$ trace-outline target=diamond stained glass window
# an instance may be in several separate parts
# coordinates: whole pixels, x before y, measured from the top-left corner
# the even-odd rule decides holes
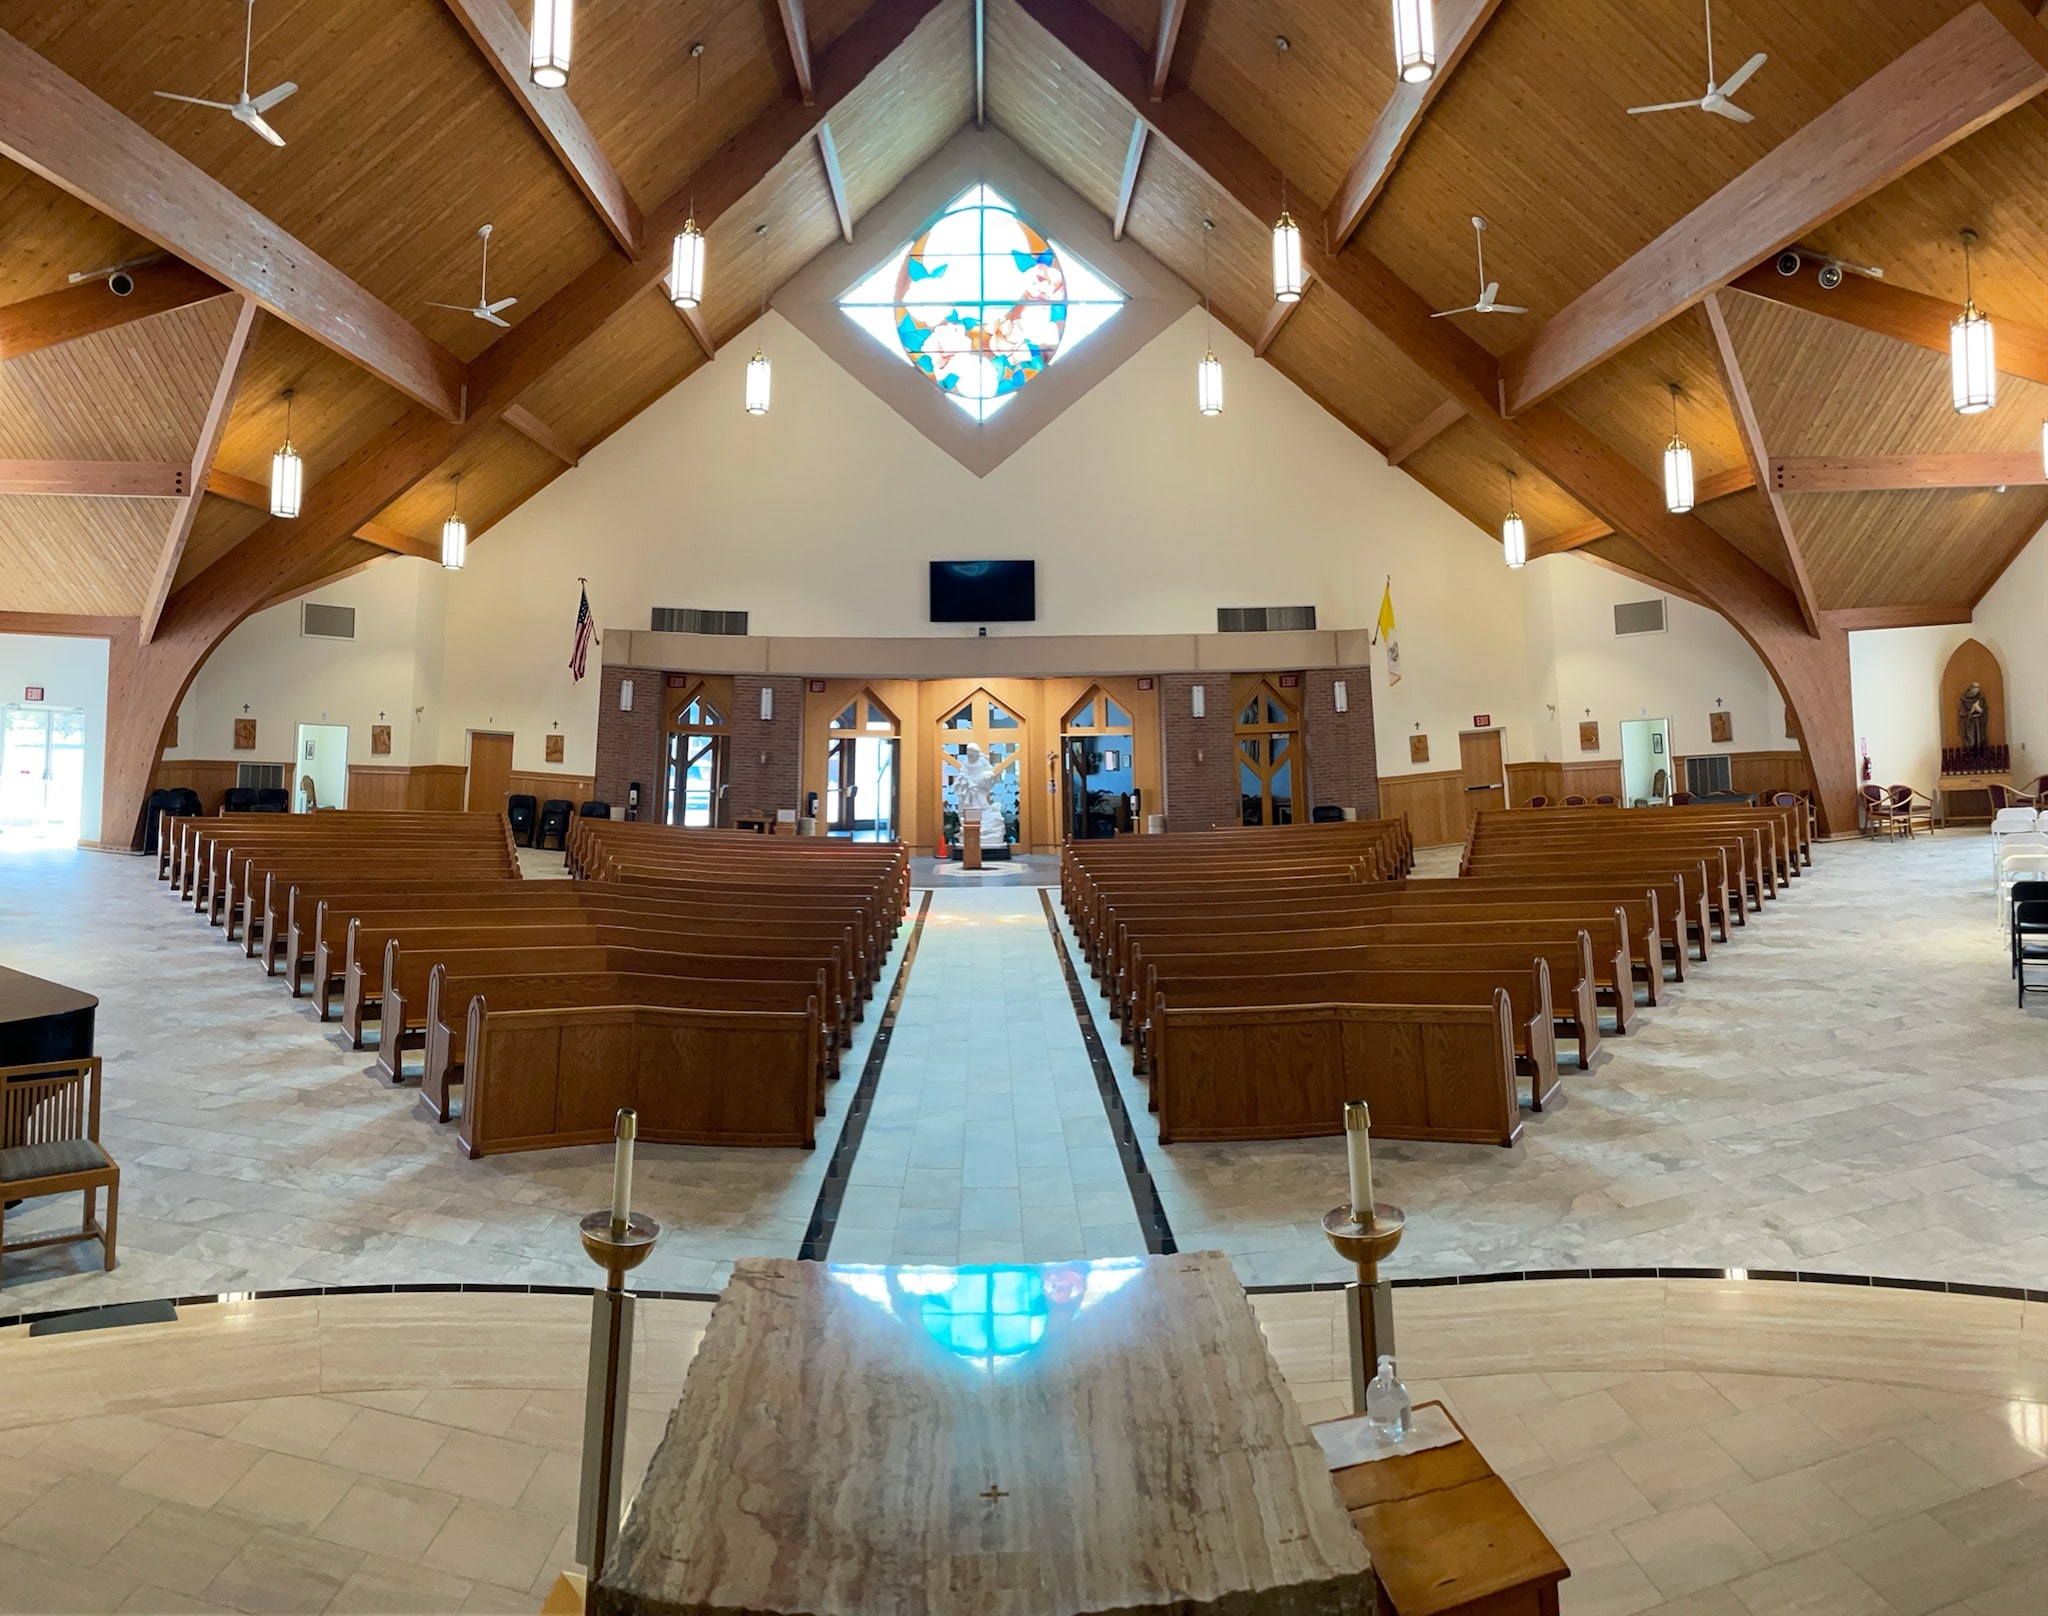
[[[966,191],[897,254],[839,299],[840,309],[874,339],[923,373],[952,402],[976,421],[985,421],[1053,363],[1112,319],[1126,300],[1121,292],[1031,225],[1002,195],[983,183]]]

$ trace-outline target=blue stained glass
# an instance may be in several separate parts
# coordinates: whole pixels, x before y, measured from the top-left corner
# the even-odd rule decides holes
[[[1120,292],[1038,231],[992,188],[978,184],[958,198],[897,254],[839,299],[844,313],[924,374],[954,403],[977,420],[985,420],[1073,347],[1111,319],[1126,300]]]

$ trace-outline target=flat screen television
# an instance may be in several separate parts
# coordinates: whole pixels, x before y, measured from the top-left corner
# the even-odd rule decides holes
[[[1035,560],[982,560],[978,561],[934,561],[930,563],[930,620],[936,622],[1018,622],[1035,620]]]

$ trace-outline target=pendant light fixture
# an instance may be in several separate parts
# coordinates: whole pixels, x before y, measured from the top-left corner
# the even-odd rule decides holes
[[[1502,525],[1502,542],[1507,567],[1518,570],[1525,566],[1528,556],[1525,524],[1518,512],[1515,496],[1516,474],[1510,469],[1507,474],[1509,487],[1508,510]]]
[[[678,310],[695,310],[701,302],[705,283],[706,243],[694,220],[694,206],[683,227],[673,240],[671,266],[668,282],[670,299]]]
[[[1961,237],[1965,259],[1966,298],[1962,313],[1951,325],[1952,404],[1957,413],[1967,415],[1985,412],[1995,405],[1997,388],[1993,323],[1974,305],[1971,255],[1978,238],[1974,230],[1963,230]]]
[[[443,524],[441,536],[441,565],[448,571],[461,570],[465,562],[468,534],[467,525],[459,515],[459,485],[462,473],[452,475],[451,484],[453,489],[451,515]]]
[[[1679,434],[1678,403],[1681,392],[1680,385],[1674,382],[1668,385],[1672,401],[1673,433],[1664,454],[1664,479],[1667,510],[1673,514],[1683,514],[1691,510],[1695,503],[1695,486],[1693,457],[1689,447]]]
[[[1272,246],[1273,291],[1276,302],[1290,304],[1301,300],[1304,287],[1301,232],[1287,208],[1287,181],[1283,170],[1281,177],[1281,212],[1273,229]],[[1282,62],[1291,47],[1286,36],[1275,36],[1276,48]]]
[[[297,518],[300,513],[303,489],[303,463],[292,442],[290,426],[294,389],[286,389],[283,394],[287,407],[287,422],[284,443],[273,455],[270,479],[270,512],[272,516],[287,519]]]
[[[1403,82],[1413,84],[1425,83],[1435,74],[1437,55],[1433,0],[1393,0],[1393,28],[1398,73]]]
[[[530,74],[533,83],[545,88],[558,89],[565,87],[569,75],[573,28],[574,0],[534,0],[531,36]]]
[[[1204,244],[1205,353],[1197,368],[1197,398],[1199,412],[1204,416],[1218,416],[1223,410],[1223,369],[1220,361],[1213,351],[1213,315],[1210,290],[1210,234],[1213,230],[1213,220],[1204,218]]]
[[[756,352],[746,366],[744,400],[746,412],[757,417],[769,412],[771,391],[771,364],[758,340]],[[761,301],[758,319],[765,319],[767,296],[767,267],[764,259],[762,267],[763,276]],[[765,244],[766,224],[756,226],[756,237]]]

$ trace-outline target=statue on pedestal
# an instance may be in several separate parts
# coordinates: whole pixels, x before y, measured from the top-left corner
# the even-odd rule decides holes
[[[1988,745],[1988,702],[1979,683],[1973,680],[1958,697],[1958,720],[1960,745],[1967,751],[1981,751]]]
[[[976,743],[969,743],[961,756],[949,758],[953,770],[952,803],[963,831],[971,823],[979,825],[980,846],[986,850],[1007,846],[1007,834],[1002,813],[992,800],[997,772]]]

